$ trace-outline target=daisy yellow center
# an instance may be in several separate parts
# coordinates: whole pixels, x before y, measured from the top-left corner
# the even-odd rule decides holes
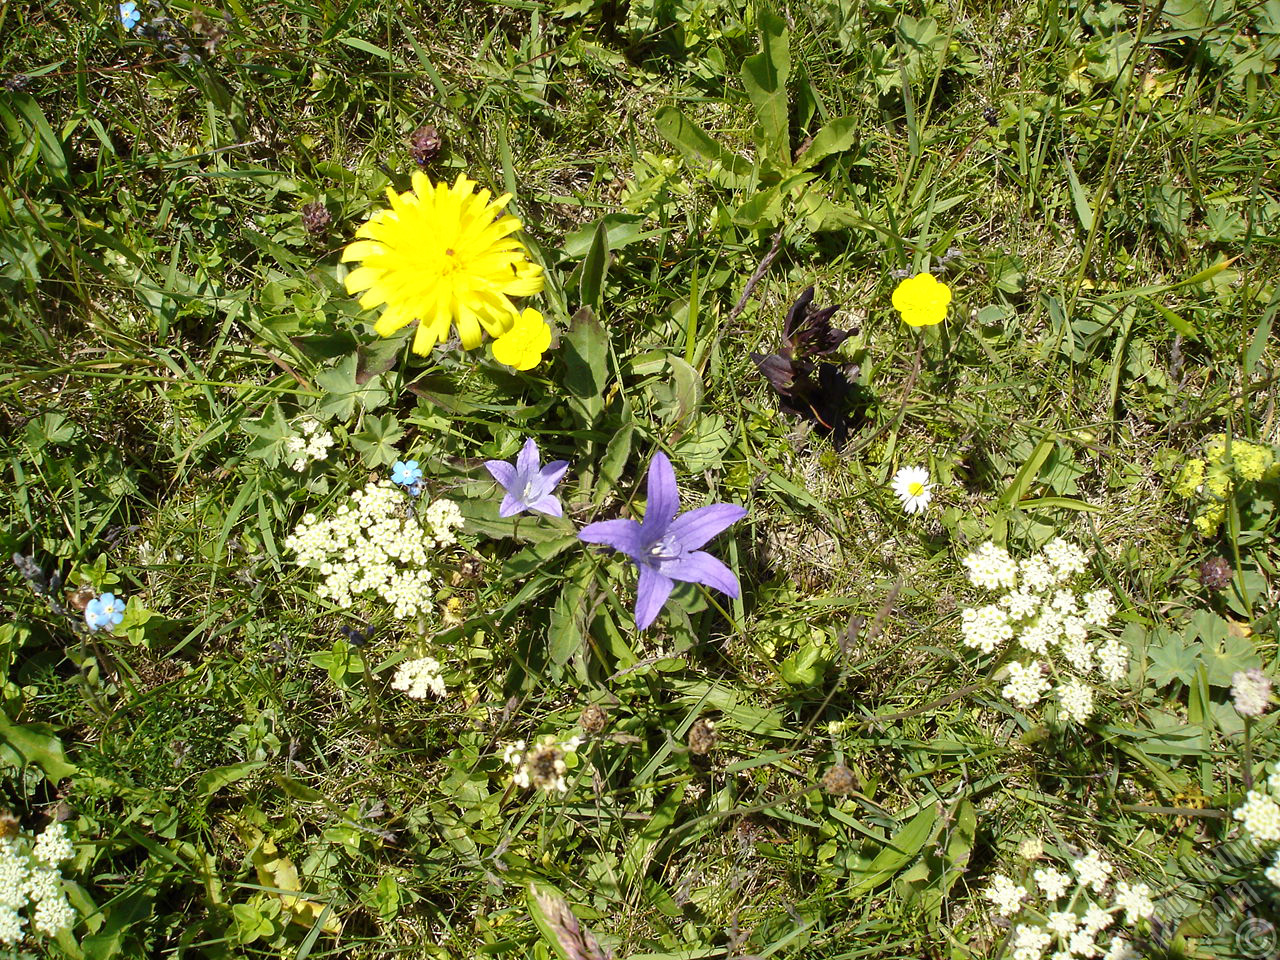
[[[914,481],[908,484],[907,489],[910,496],[915,497],[922,495],[925,491],[924,484],[918,481]]]

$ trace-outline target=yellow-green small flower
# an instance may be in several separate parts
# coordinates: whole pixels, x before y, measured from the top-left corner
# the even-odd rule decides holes
[[[1204,485],[1204,490],[1212,497],[1219,500],[1225,499],[1231,487],[1231,474],[1229,468],[1221,462],[1215,462],[1210,465]]]
[[[893,292],[891,300],[893,305],[900,313],[904,322],[913,327],[939,324],[945,317],[953,295],[946,284],[939,281],[929,273],[921,273],[900,282]]]
[[[1194,496],[1204,480],[1206,464],[1205,460],[1197,458],[1187,462],[1179,474],[1174,487],[1174,492],[1181,497],[1190,498]]]
[[[1242,480],[1254,482],[1261,480],[1273,463],[1274,453],[1267,447],[1242,441],[1237,441],[1233,444],[1232,451],[1233,459],[1237,472]]]
[[[1225,506],[1221,504],[1211,504],[1202,513],[1193,519],[1193,525],[1202,536],[1211,536],[1218,528],[1225,518]]]
[[[493,341],[493,354],[496,361],[520,370],[529,370],[538,365],[551,342],[551,329],[537,310],[525,308],[509,330]]]

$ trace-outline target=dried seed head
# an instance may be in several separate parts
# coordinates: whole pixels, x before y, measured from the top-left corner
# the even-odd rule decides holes
[[[13,837],[18,834],[20,827],[19,820],[12,813],[7,810],[0,810],[0,838],[5,839]]]
[[[1199,580],[1202,586],[1209,590],[1216,591],[1224,589],[1231,581],[1233,577],[1233,570],[1230,564],[1224,559],[1220,557],[1212,557],[1202,563],[1199,569]]]
[[[842,796],[848,795],[857,789],[858,784],[856,776],[850,768],[841,762],[831,767],[822,778],[822,785],[825,791],[833,795]]]
[[[311,236],[318,236],[326,232],[332,221],[330,214],[323,202],[316,201],[305,204],[301,211],[301,217],[304,228]]]
[[[608,724],[608,714],[604,707],[597,704],[588,704],[582,709],[579,720],[579,725],[585,734],[592,735],[601,733]]]
[[[567,768],[564,759],[564,752],[554,743],[537,745],[525,758],[524,763],[531,784],[547,791],[554,789],[562,792],[566,790],[564,778]]]
[[[428,125],[419,128],[412,133],[409,139],[411,157],[420,166],[425,166],[435,159],[441,150],[442,140],[439,131],[433,126]]]
[[[716,746],[717,736],[714,723],[704,718],[699,718],[691,727],[688,732],[688,747],[693,754],[701,756],[708,754]]]
[[[83,612],[86,608],[89,602],[97,595],[91,584],[86,584],[81,586],[76,590],[68,595],[66,599],[67,605],[79,612]]]

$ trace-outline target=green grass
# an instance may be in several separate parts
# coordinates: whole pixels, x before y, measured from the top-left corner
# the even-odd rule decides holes
[[[997,872],[1021,878],[1018,843],[1037,836],[1055,857],[1095,848],[1157,895],[1161,923],[1132,928],[1150,957],[1270,956],[1239,931],[1276,921],[1269,850],[1221,853],[1241,829],[1229,815],[1278,754],[1269,713],[1244,728],[1226,690],[1235,669],[1274,669],[1277,595],[1276,483],[1241,484],[1213,536],[1191,527],[1199,505],[1173,493],[1178,473],[1215,433],[1274,446],[1279,202],[1275,179],[1280,14],[1274,1],[895,6],[834,0],[779,10],[722,3],[292,3],[143,6],[151,32],[122,30],[113,3],[0,4],[0,125],[0,392],[3,546],[41,568],[43,585],[7,567],[0,799],[29,831],[66,819],[78,849],[63,871],[79,920],[71,934],[21,949],[77,957],[573,957],[564,917],[529,892],[556,893],[616,957],[958,958],[1014,955],[985,892]],[[535,301],[560,338],[542,367],[517,376],[476,351],[417,356],[379,337],[342,282],[341,247],[415,168],[407,138],[430,123],[445,144],[426,174],[507,192],[548,285]],[[1057,535],[1092,551],[1087,582],[1113,590],[1133,669],[1082,726],[1003,698],[1000,660],[961,644],[961,609],[986,603],[959,561],[989,538],[1026,557]],[[482,460],[511,457],[528,435],[573,466],[561,493],[573,525],[635,513],[652,453],[671,455],[687,506],[730,501],[751,514],[710,546],[741,578],[741,599],[682,587],[648,633],[633,630],[634,566],[576,545],[569,521],[501,521]],[[436,555],[436,610],[417,623],[372,602],[338,610],[283,546],[295,526],[411,456],[423,463],[429,495],[463,507],[461,543]],[[859,368],[844,447],[785,414],[749,354],[775,351],[786,309],[809,284],[851,336],[840,357]],[[565,796],[512,786],[504,744],[573,731],[587,703],[607,708],[608,724],[580,748]],[[932,268],[955,292],[945,325],[909,330],[889,304],[899,274]],[[413,701],[389,686],[398,662],[429,653],[444,662],[447,697]],[[293,472],[280,441],[303,415],[318,418],[337,440],[324,462]],[[123,628],[87,635],[71,593],[81,585],[132,599]],[[905,465],[927,465],[938,488],[925,514],[906,517],[887,483]],[[842,761],[857,780],[847,797],[823,790],[823,774]],[[699,717],[716,722],[717,744],[696,755],[686,739]],[[1199,566],[1212,556],[1230,563],[1229,584],[1203,586]],[[318,200],[333,222],[310,236],[299,210]],[[353,649],[340,631],[369,623],[372,641]],[[777,257],[734,309],[777,237]],[[293,923],[279,890],[308,898]]]

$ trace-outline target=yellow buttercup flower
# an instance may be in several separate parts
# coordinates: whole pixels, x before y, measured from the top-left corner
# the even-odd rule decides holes
[[[901,313],[903,321],[914,327],[938,324],[945,318],[952,294],[947,286],[928,273],[922,273],[899,282],[892,295],[892,304]]]
[[[508,331],[494,340],[492,348],[495,360],[519,370],[529,370],[536,366],[551,343],[551,329],[537,310],[526,308]]]
[[[475,191],[476,183],[460,174],[452,187],[434,183],[420,171],[413,173],[411,190],[401,194],[386,190],[391,209],[378,210],[356,232],[357,239],[344,249],[342,261],[362,261],[345,279],[348,293],[364,292],[358,303],[366,309],[386,305],[374,328],[380,336],[388,336],[413,321],[419,321],[412,349],[422,355],[449,338],[451,325],[455,325],[464,349],[480,345],[484,330],[496,338],[511,328],[519,312],[510,298],[534,295],[543,288],[542,268],[530,261],[523,244],[510,236],[522,226],[517,218],[501,213],[512,197],[507,193],[490,202],[490,190]]]

